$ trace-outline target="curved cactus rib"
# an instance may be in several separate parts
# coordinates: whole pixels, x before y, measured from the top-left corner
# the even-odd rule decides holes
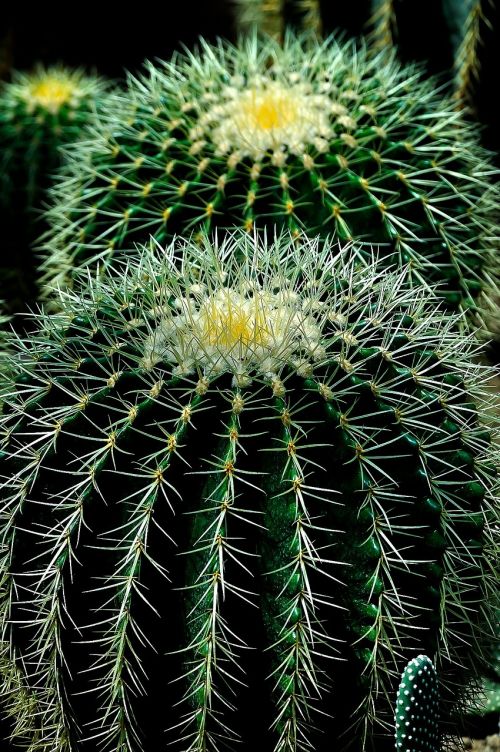
[[[276,437],[277,446],[269,451],[268,460],[269,474],[264,485],[267,495],[264,518],[266,532],[261,547],[263,564],[274,568],[263,572],[262,612],[266,630],[273,643],[268,649],[272,656],[272,672],[275,715],[271,728],[276,735],[275,752],[312,749],[311,732],[316,726],[312,717],[328,683],[326,661],[340,657],[334,646],[337,640],[327,633],[320,615],[323,606],[338,607],[330,595],[317,592],[311,578],[319,575],[334,578],[328,570],[332,564],[342,564],[326,559],[313,537],[324,533],[321,516],[311,513],[309,501],[336,502],[331,489],[307,485],[308,468],[318,464],[310,458],[311,450],[321,450],[321,446],[308,444],[307,420],[303,425],[295,402],[292,395],[289,399],[275,398],[273,422],[279,421],[280,428]],[[332,537],[337,532],[329,530]]]
[[[65,508],[72,494],[77,492],[77,499],[72,510],[64,520],[59,521],[59,528],[30,532],[43,540],[51,539],[51,544],[42,552],[33,557],[32,562],[50,556],[49,562],[39,570],[31,570],[32,585],[22,585],[15,573],[4,571],[3,577],[2,610],[6,613],[2,622],[4,632],[16,620],[11,616],[11,608],[14,589],[24,590],[33,597],[24,604],[29,607],[38,606],[44,616],[37,620],[36,630],[25,658],[25,664],[30,676],[45,677],[51,689],[34,692],[39,710],[40,738],[38,743],[53,743],[56,748],[70,749],[69,730],[63,720],[68,704],[63,681],[64,657],[60,654],[61,644],[59,631],[65,608],[61,572],[64,566],[74,558],[71,540],[78,532],[83,521],[83,502],[86,492],[93,483],[86,473],[86,478],[73,486],[65,497],[58,500],[58,509]],[[11,457],[17,459],[28,450],[33,460],[20,471],[13,473],[6,485],[14,488],[14,495],[3,508],[2,513],[9,516],[9,523],[5,526],[2,546],[5,551],[12,551],[15,545],[16,531],[23,529],[19,521],[25,506],[29,503],[29,492],[39,473],[43,462],[50,454],[56,451],[57,440],[64,427],[75,420],[77,407],[68,406],[66,418],[62,417],[55,422],[47,419],[45,410],[32,413],[33,423],[31,429],[35,438],[26,445],[12,451]],[[40,389],[40,397],[33,397],[26,403],[25,414],[37,409],[38,399],[48,391],[46,387]],[[32,431],[34,427],[42,427],[40,432]],[[54,639],[58,649],[53,651]],[[53,382],[52,389],[57,389]]]
[[[398,570],[409,569],[413,562],[407,552],[411,547],[412,525],[405,510],[411,499],[399,487],[394,461],[405,462],[410,445],[402,445],[401,434],[391,430],[389,426],[380,427],[376,424],[387,416],[389,405],[384,403],[377,413],[351,416],[335,408],[334,403],[327,402],[325,406],[326,418],[342,436],[343,451],[339,459],[343,466],[342,497],[345,508],[341,513],[339,524],[344,520],[352,532],[348,542],[353,569],[347,573],[350,608],[350,639],[364,684],[364,695],[353,710],[351,730],[356,729],[365,744],[375,724],[388,727],[388,723],[380,709],[380,700],[390,701],[393,681],[401,655],[411,642],[414,625],[418,618],[419,608],[414,599],[405,596],[398,584]],[[390,341],[384,351],[396,360]],[[394,470],[389,473],[383,468],[385,464]],[[338,391],[338,400],[342,403],[342,391]],[[401,395],[393,397],[401,405]]]
[[[20,621],[10,614],[12,600],[17,600],[19,609],[39,610],[24,658],[27,675],[37,689],[32,690],[38,709],[37,732],[33,737],[38,745],[53,745],[54,749],[71,750],[74,733],[70,728],[72,714],[65,686],[66,661],[64,657],[61,637],[68,614],[65,602],[64,576],[73,577],[73,564],[77,563],[76,550],[81,530],[85,525],[84,509],[98,489],[97,478],[113,455],[117,438],[124,435],[131,427],[131,415],[105,431],[95,425],[87,413],[114,389],[117,379],[112,357],[102,357],[103,344],[92,344],[85,349],[95,355],[90,366],[102,370],[102,376],[89,375],[86,389],[74,389],[72,376],[52,377],[27,399],[23,412],[31,415],[30,433],[34,438],[17,449],[13,445],[10,457],[16,463],[27,450],[34,459],[21,470],[12,473],[5,485],[14,488],[14,495],[2,514],[9,513],[9,523],[4,529],[3,547],[14,548],[16,533],[23,532],[39,538],[43,549],[29,560],[29,572],[23,574],[25,581],[18,574],[5,572],[2,605],[5,615],[3,630]],[[91,440],[98,443],[99,449],[68,461],[69,465],[78,460],[80,464],[77,470],[60,470],[53,496],[56,512],[68,512],[55,524],[40,523],[27,530],[20,522],[22,512],[30,505],[29,493],[49,456],[56,453],[60,437],[84,437],[90,426],[95,432]],[[33,366],[41,358],[58,363],[58,345],[48,349],[43,346],[27,352]],[[83,328],[87,336],[98,331],[97,322],[86,319]],[[6,417],[6,442],[10,442],[9,412]],[[38,403],[50,392],[51,399],[45,406]],[[40,562],[39,568],[33,569],[34,562]],[[37,688],[40,683],[44,686],[43,692]],[[81,336],[82,325],[76,327]],[[76,369],[83,364],[80,357]],[[79,478],[75,483],[71,483],[75,475]]]
[[[65,604],[64,585],[65,571],[72,579],[72,569],[77,560],[76,549],[82,526],[85,526],[84,511],[86,504],[92,500],[99,475],[112,459],[117,439],[130,429],[130,424],[124,424],[115,432],[112,427],[106,433],[104,447],[102,434],[99,430],[94,438],[100,448],[80,458],[82,462],[79,469],[70,473],[71,477],[80,476],[76,483],[63,487],[54,497],[57,501],[57,511],[67,512],[66,516],[59,519],[56,526],[25,531],[40,538],[44,549],[31,559],[31,565],[36,561],[40,561],[40,568],[31,569],[27,584],[23,584],[15,574],[11,585],[25,591],[28,597],[25,601],[19,599],[19,606],[38,610],[38,615],[35,632],[27,649],[27,665],[39,680],[45,676],[46,692],[50,694],[49,687],[53,687],[55,700],[48,702],[41,722],[42,728],[50,729],[53,724],[50,714],[64,716],[69,703],[64,687],[65,661],[62,651],[61,632],[67,613]],[[55,434],[72,435],[68,428],[75,422],[89,425],[85,411],[97,399],[101,399],[105,390],[98,389],[97,394],[88,398],[77,414],[71,405],[69,418],[58,421],[54,429]],[[51,437],[46,446],[51,452],[56,450],[57,440]],[[61,732],[62,737],[67,738],[66,744],[70,745],[69,739],[72,735],[69,728]],[[45,423],[47,419],[35,417],[35,423]],[[17,529],[24,530],[18,523]]]
[[[179,496],[176,487],[168,480],[172,458],[180,453],[180,443],[188,428],[201,397],[194,391],[184,404],[171,406],[178,414],[172,431],[165,435],[162,448],[156,451],[134,472],[117,469],[112,472],[132,479],[140,487],[120,500],[127,510],[125,523],[100,535],[103,541],[99,546],[100,550],[108,548],[121,554],[115,565],[115,572],[96,588],[100,591],[112,591],[99,609],[99,614],[111,610],[111,615],[95,623],[86,625],[86,629],[98,628],[102,635],[91,641],[98,649],[98,654],[88,673],[106,666],[106,673],[96,679],[95,691],[100,695],[100,708],[85,739],[98,739],[102,749],[130,750],[140,739],[140,733],[134,723],[134,716],[128,700],[129,693],[144,695],[146,691],[141,676],[145,674],[133,645],[136,640],[143,645],[150,641],[134,619],[132,605],[136,599],[142,599],[156,614],[156,609],[147,599],[141,580],[141,565],[145,559],[164,577],[168,579],[168,572],[148,552],[148,540],[150,529],[155,523],[155,508],[159,497],[165,499],[173,511],[173,506],[166,489],[170,487]],[[145,430],[136,427],[145,412],[149,412],[158,402],[151,398],[137,405],[134,412],[134,423],[130,433],[145,435]],[[168,537],[168,532],[162,531]]]
[[[219,749],[219,742],[237,739],[226,716],[236,709],[223,690],[234,695],[233,683],[243,683],[238,676],[243,670],[238,660],[238,653],[247,646],[233,630],[224,615],[224,605],[232,595],[249,604],[255,605],[250,591],[232,582],[229,572],[232,563],[249,573],[241,557],[252,555],[231,535],[230,526],[236,519],[255,524],[248,516],[248,511],[237,505],[238,489],[242,485],[258,490],[246,476],[252,471],[239,469],[238,455],[243,452],[245,434],[241,432],[238,410],[233,407],[229,422],[220,435],[210,469],[198,472],[210,476],[202,491],[203,506],[195,511],[191,531],[191,550],[187,552],[186,621],[189,644],[183,651],[188,653],[186,672],[182,678],[187,681],[187,688],[180,703],[192,706],[179,725],[182,729],[182,740],[191,752],[201,752]],[[241,393],[235,392],[232,399],[233,406],[244,402]]]

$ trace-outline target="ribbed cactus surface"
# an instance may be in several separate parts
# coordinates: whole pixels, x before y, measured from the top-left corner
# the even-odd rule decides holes
[[[149,241],[150,234],[161,243],[173,235],[220,228],[287,227],[291,232],[357,240],[357,252],[369,256],[375,244],[388,264],[411,265],[413,282],[441,284],[440,295],[454,309],[474,307],[478,291],[495,277],[494,250],[498,235],[495,217],[494,169],[478,145],[474,127],[467,125],[453,103],[436,92],[436,81],[423,81],[415,68],[399,66],[393,56],[371,54],[350,44],[310,41],[288,35],[282,48],[277,42],[251,37],[239,46],[201,44],[200,50],[157,65],[149,64],[143,74],[130,80],[126,96],[112,107],[90,135],[74,149],[65,178],[54,191],[43,278],[47,285],[68,284],[74,267],[105,262],[133,252],[136,244]]]
[[[481,646],[488,640],[489,599],[495,589],[493,526],[497,515],[490,435],[479,415],[483,369],[469,364],[471,343],[455,333],[453,320],[434,312],[422,288],[407,289],[405,274],[354,264],[349,250],[336,254],[316,242],[279,239],[268,246],[242,232],[220,243],[182,241],[142,255],[61,295],[59,314],[40,316],[40,328],[11,359],[18,379],[4,391],[3,452],[1,462],[2,620],[4,695],[30,750],[158,750],[169,742],[186,751],[261,747],[267,750],[331,749],[331,744],[381,750],[392,744],[394,699],[401,672],[411,656],[424,650],[438,665],[446,718],[460,701],[460,688],[482,668]]]

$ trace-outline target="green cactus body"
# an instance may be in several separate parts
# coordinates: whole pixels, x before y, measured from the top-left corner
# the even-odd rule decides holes
[[[478,145],[474,131],[454,109],[454,104],[435,93],[435,82],[422,82],[417,68],[401,68],[392,57],[371,56],[349,44],[307,42],[288,35],[283,47],[270,40],[247,39],[239,48],[202,44],[201,51],[154,67],[130,82],[125,103],[115,108],[73,152],[65,177],[54,191],[49,220],[53,229],[47,238],[43,280],[49,287],[70,282],[73,267],[104,263],[134,251],[136,243],[147,243],[151,234],[160,244],[175,234],[184,235],[214,228],[287,228],[297,234],[355,240],[358,254],[370,258],[375,248],[389,265],[412,266],[412,280],[418,284],[440,283],[440,295],[453,310],[475,306],[479,290],[496,275],[493,252],[498,234],[493,217],[495,198],[492,177],[495,171]]]
[[[426,655],[420,655],[408,663],[403,673],[397,696],[395,709],[396,747],[397,752],[441,752],[439,725],[439,704],[438,681],[436,671],[431,660]]]
[[[60,297],[60,313],[40,316],[40,329],[26,343],[16,339],[17,388],[4,395],[1,499],[2,585],[0,605],[5,662],[0,664],[11,714],[31,703],[16,725],[19,736],[27,724],[32,752],[40,750],[156,750],[170,740],[175,748],[204,751],[258,744],[268,750],[328,749],[333,738],[367,751],[390,741],[393,699],[402,670],[411,655],[424,649],[438,664],[446,718],[459,698],[456,688],[481,669],[481,648],[490,623],[489,598],[495,589],[493,528],[497,517],[490,439],[476,408],[488,370],[469,364],[468,352],[473,343],[455,332],[455,323],[432,310],[422,288],[408,289],[404,275],[356,264],[313,241],[277,240],[268,246],[241,231],[217,245],[184,241],[139,257]]]

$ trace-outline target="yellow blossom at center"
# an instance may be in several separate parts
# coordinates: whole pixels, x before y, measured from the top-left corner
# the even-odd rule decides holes
[[[209,377],[223,370],[231,372],[241,386],[253,373],[276,374],[284,365],[310,359],[317,360],[323,350],[319,346],[321,331],[306,298],[302,298],[292,289],[285,286],[267,290],[259,284],[242,284],[211,290],[204,284],[192,284],[177,298],[173,306],[166,309],[166,315],[149,335],[145,343],[143,366],[150,368],[160,361],[175,362],[174,375],[191,373],[199,368]]]
[[[192,137],[208,139],[215,143],[217,154],[226,154],[236,151],[241,157],[247,155],[260,161],[268,151],[282,154],[286,151],[294,154],[303,155],[307,144],[312,144],[319,150],[323,150],[332,134],[330,115],[332,101],[329,96],[315,92],[311,83],[307,80],[294,82],[274,80],[270,77],[242,87],[230,86],[221,91],[220,101],[201,116],[197,125],[193,130]]]
[[[299,115],[299,108],[296,98],[288,91],[284,89],[277,91],[273,90],[249,91],[246,99],[242,104],[240,117],[236,116],[236,120],[240,119],[242,127],[250,125],[268,131],[273,129],[282,128],[292,124]]]
[[[238,344],[250,348],[257,346],[264,347],[271,341],[272,333],[267,322],[266,311],[258,297],[254,297],[248,300],[230,290],[225,290],[215,298],[210,298],[200,307],[197,324],[200,341],[212,346],[217,346],[230,350]]]
[[[55,111],[70,100],[75,95],[75,87],[73,82],[52,76],[48,76],[39,80],[32,85],[30,93],[30,98],[32,102],[53,111]]]

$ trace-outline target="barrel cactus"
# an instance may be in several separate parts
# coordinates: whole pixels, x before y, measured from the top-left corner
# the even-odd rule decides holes
[[[11,364],[17,386],[5,390],[2,435],[1,602],[4,690],[19,738],[33,752],[40,750],[156,750],[169,741],[183,750],[216,750],[242,741],[278,751],[330,748],[332,737],[367,751],[381,735],[391,745],[393,701],[401,673],[410,656],[424,650],[438,665],[446,717],[460,701],[460,688],[479,671],[491,621],[490,598],[496,587],[493,531],[496,515],[491,438],[480,414],[482,384],[490,370],[470,363],[471,338],[458,334],[453,320],[436,311],[424,288],[408,288],[406,274],[354,263],[352,252],[283,235],[271,244],[240,231],[220,240],[175,241],[166,247],[150,248],[101,274],[82,275],[72,291],[60,291],[58,314],[40,314],[39,329],[26,341],[14,337]]]
[[[474,127],[466,123],[453,102],[436,93],[435,81],[422,81],[417,68],[400,66],[392,55],[372,55],[350,43],[318,42],[289,34],[283,44],[251,36],[236,47],[221,43],[215,47],[202,42],[200,51],[176,56],[169,62],[147,65],[144,74],[130,79],[127,94],[103,115],[88,137],[73,148],[64,178],[54,190],[42,277],[49,289],[70,282],[73,269],[125,256],[152,236],[161,243],[178,234],[219,229],[285,228],[297,234],[355,240],[357,254],[369,256],[375,243],[388,264],[411,265],[413,282],[420,284],[441,284],[440,295],[453,310],[475,307],[479,291],[496,277],[494,250],[498,235],[494,214],[497,191],[492,184],[495,171],[478,144]]]
[[[46,187],[50,173],[60,164],[59,146],[73,141],[80,136],[83,128],[88,122],[98,100],[104,95],[107,86],[102,79],[60,66],[40,67],[30,73],[14,72],[12,82],[3,84],[0,90],[0,136],[1,200],[8,202],[15,191],[22,190],[25,204],[30,208],[39,201],[41,188]]]
[[[35,298],[35,259],[32,249],[33,242],[42,232],[45,226],[41,220],[40,209],[52,177],[61,162],[60,147],[78,138],[91,117],[93,109],[104,94],[107,86],[103,80],[58,66],[40,69],[32,73],[14,73],[12,82],[0,84],[0,217],[2,224],[2,253],[0,263],[0,297],[5,300],[6,308],[10,313],[25,310],[26,301]]]

